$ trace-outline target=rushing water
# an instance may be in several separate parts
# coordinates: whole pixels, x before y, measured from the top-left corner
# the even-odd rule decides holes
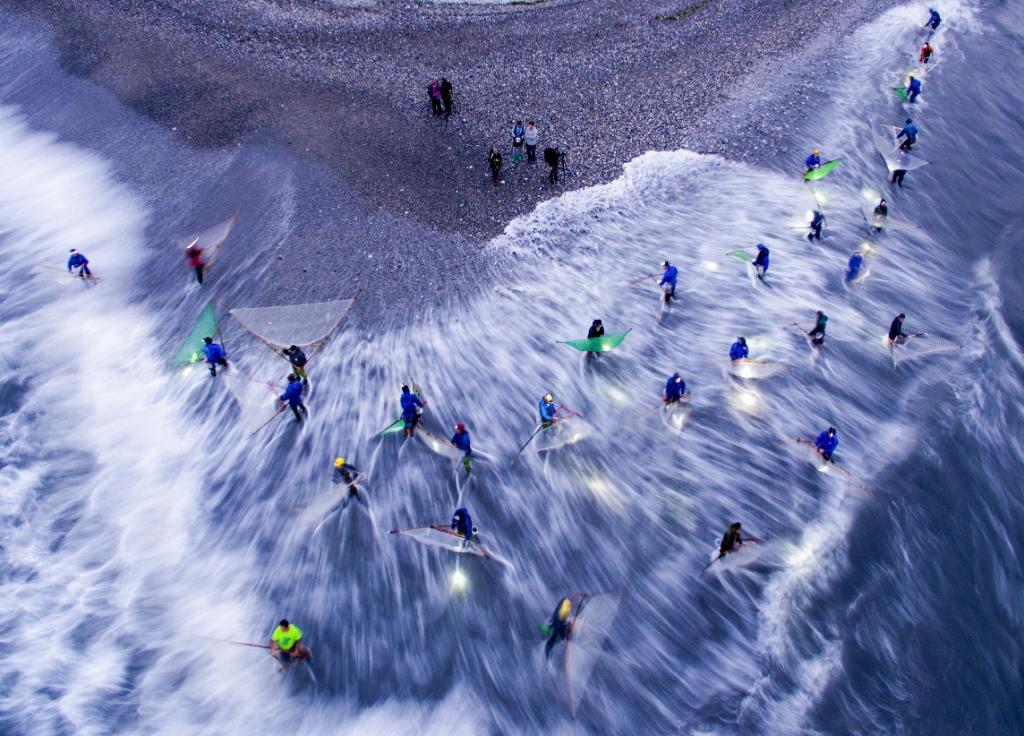
[[[216,280],[200,291],[155,229],[209,225],[231,213],[211,190],[245,162],[245,151],[188,154],[153,126],[120,112],[123,134],[53,109],[30,85],[46,78],[57,101],[111,99],[57,73],[39,29],[12,24],[0,43],[0,247],[5,257],[0,355],[3,663],[1,724],[8,733],[531,733],[572,731],[560,657],[545,661],[537,627],[564,593],[615,590],[623,602],[575,722],[592,733],[1015,732],[1024,728],[1020,495],[1024,342],[1021,202],[1024,18],[1018,5],[996,4],[971,9],[951,6],[934,41],[940,59],[913,114],[923,130],[918,150],[935,164],[909,173],[903,191],[891,189],[867,123],[898,123],[906,114],[890,92],[923,39],[921,7],[900,8],[849,38],[847,68],[806,128],[807,144],[844,163],[813,187],[799,181],[801,151],[789,171],[769,171],[683,151],[644,155],[608,186],[570,193],[515,222],[491,245],[502,264],[494,284],[448,313],[411,327],[402,313],[375,322],[351,318],[312,364],[311,422],[301,429],[285,414],[252,439],[224,382],[166,364],[219,283],[231,283],[230,300],[243,306],[256,256],[227,248]],[[423,425],[444,437],[462,420],[479,454],[470,478],[418,442],[372,436],[397,416],[398,386],[412,375],[429,401]],[[467,504],[497,562],[456,555],[387,533],[393,528],[446,521],[457,504]],[[573,446],[509,461],[533,430],[536,401],[547,391],[585,417],[594,433]],[[288,179],[251,188],[240,231],[251,242],[275,243],[293,228]],[[285,680],[260,650],[211,640],[263,642],[282,615],[301,625],[314,652],[311,667]],[[901,310],[912,326],[964,344],[962,352],[929,354],[894,367],[884,340],[889,321]],[[234,370],[280,382],[286,365],[223,314]],[[655,409],[666,377],[678,369],[690,385],[693,408],[680,435],[665,427]],[[733,380],[720,362],[741,333],[756,355],[791,369],[761,381]],[[557,341],[582,337],[593,318],[631,333],[618,349],[590,363]],[[737,519],[764,545],[697,578],[726,526]],[[839,430],[838,460],[872,495],[834,467],[821,473],[791,437],[812,437],[831,423]],[[370,473],[363,501],[341,506],[329,472],[339,452]],[[679,299],[656,324],[659,297],[650,281],[630,285],[666,258],[681,268]],[[103,280],[93,285],[61,282],[37,266],[62,264],[69,246],[85,251]],[[921,228],[871,235],[860,212],[866,193],[884,192],[892,215]],[[725,253],[760,242],[773,250],[768,286],[752,284],[743,263]],[[789,324],[819,310],[829,314],[828,339],[819,357]],[[160,186],[145,165],[173,153],[203,173]],[[815,198],[830,217],[823,242],[809,244],[799,226]],[[844,286],[845,261],[869,241],[865,280]]]

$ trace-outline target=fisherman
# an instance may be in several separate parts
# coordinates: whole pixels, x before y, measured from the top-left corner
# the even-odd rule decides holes
[[[904,178],[908,170],[902,169],[896,169],[892,171],[891,182],[897,184],[902,188]]]
[[[825,336],[826,325],[828,318],[820,309],[816,314],[816,323],[813,329],[807,333],[813,345],[819,346],[823,343]]]
[[[204,250],[198,246],[198,238],[187,246],[185,253],[187,260],[187,266],[195,270],[197,278],[199,284],[203,284],[203,272],[204,264],[202,258]]]
[[[450,116],[453,109],[453,103],[452,99],[453,93],[453,85],[445,78],[441,78],[438,89],[443,107],[445,116]]]
[[[541,423],[544,428],[550,427],[554,423],[555,419],[556,410],[554,406],[554,399],[552,393],[548,393],[543,396],[538,405]]]
[[[83,278],[92,277],[91,271],[88,267],[89,262],[87,258],[76,250],[72,248],[69,252],[69,257],[67,265],[69,274],[75,268],[79,269],[77,276]]]
[[[887,218],[888,210],[886,201],[883,197],[874,209],[874,214],[876,218]],[[876,223],[872,226],[875,231],[878,232],[882,230],[882,226]]]
[[[756,258],[753,262],[753,265],[757,271],[759,279],[763,279],[766,274],[769,267],[770,250],[763,244],[757,244],[757,254]]]
[[[603,337],[605,333],[601,319],[595,319],[588,331],[588,339],[591,339]],[[597,355],[597,353],[588,351],[585,356],[588,361]]]
[[[905,125],[896,136],[897,143],[902,138],[906,138],[899,147],[909,152],[916,141],[919,130],[910,118],[907,118]]]
[[[334,462],[332,481],[335,484],[346,484],[348,488],[350,496],[358,496],[358,488],[357,483],[361,475],[357,468],[349,463],[342,457],[338,457]]]
[[[930,17],[924,26],[924,28],[931,27],[932,31],[937,30],[941,22],[940,14],[933,8],[929,8]]]
[[[548,658],[552,649],[556,644],[568,638],[571,627],[568,621],[573,605],[572,600],[567,597],[561,600],[548,623],[541,625],[541,632],[548,637],[545,649],[545,654]]]
[[[455,433],[450,442],[458,449],[464,451],[463,465],[468,473],[471,469],[471,456],[472,452],[471,447],[470,436],[463,423],[458,423],[455,429]]]
[[[305,368],[307,362],[307,358],[302,350],[296,344],[291,346],[283,351],[283,352],[293,367],[295,374],[301,378],[304,391],[308,386],[308,377]]]
[[[720,544],[719,558],[723,557],[737,548],[742,546],[743,542],[741,535],[741,522],[732,523],[724,534]]]
[[[302,643],[302,632],[298,627],[293,625],[286,619],[282,619],[279,625],[272,633],[269,647],[272,655],[282,664],[296,663],[310,656],[310,651]]]
[[[677,285],[678,269],[667,261],[663,261],[662,265],[664,273],[658,285],[664,289],[665,299],[666,303],[674,297],[674,293]]]
[[[521,120],[516,122],[512,134],[512,152],[511,163],[523,160],[522,150],[524,143],[525,129]]]
[[[226,354],[221,345],[214,343],[212,337],[205,337],[204,340],[203,352],[211,373],[211,377],[216,377],[217,364],[227,368]]]
[[[858,277],[863,261],[863,255],[858,251],[851,256],[848,263],[848,268],[846,272],[845,279],[847,283],[851,283]]]
[[[732,344],[729,354],[730,359],[735,362],[735,361],[748,358],[749,352],[745,338],[740,335],[735,343]]]
[[[896,344],[909,337],[909,335],[902,330],[902,324],[905,319],[905,314],[901,313],[892,321],[889,329],[888,340],[890,345]]]
[[[809,226],[811,232],[808,233],[807,237],[809,241],[813,241],[816,237],[820,242],[821,238],[821,232],[825,222],[825,218],[821,212],[817,210],[813,210],[813,219]]]
[[[685,382],[680,376],[677,371],[668,380],[664,392],[663,400],[666,404],[670,404],[680,402],[686,393],[686,386]]]
[[[406,436],[411,435],[417,425],[422,409],[423,403],[418,395],[410,392],[408,385],[402,384],[402,393],[400,401],[403,412],[404,427]]]
[[[921,94],[922,88],[920,80],[911,75],[908,80],[907,91],[908,99],[908,103],[914,103],[917,96]]]
[[[280,400],[287,403],[292,410],[298,422],[303,422],[303,413],[308,415],[308,411],[302,401],[303,384],[295,374],[288,375],[288,385],[284,393],[280,396]]]
[[[464,537],[464,546],[470,542],[474,536],[474,530],[470,516],[466,508],[460,508],[455,511],[453,516],[450,529],[458,535]]]
[[[814,446],[820,455],[826,460],[830,460],[838,445],[838,440],[835,428],[830,426],[828,430],[824,431],[818,436],[814,442]]]
[[[920,54],[920,62],[923,64],[927,64],[930,60],[934,52],[934,50],[930,43],[926,41],[924,45],[922,46]]]
[[[813,170],[817,169],[821,164],[818,149],[814,149],[813,153],[808,156],[805,161],[805,164],[807,168],[807,173],[809,173]]]

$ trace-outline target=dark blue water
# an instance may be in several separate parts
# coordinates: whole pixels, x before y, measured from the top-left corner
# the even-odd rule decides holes
[[[208,298],[246,307],[352,295],[353,283],[326,279],[312,295],[277,292],[265,254],[302,228],[295,161],[266,141],[227,151],[192,151],[95,88],[60,74],[41,28],[11,18],[0,38],[0,248],[6,256],[0,359],[3,676],[0,680],[3,730],[13,733],[564,733],[925,733],[1020,732],[1024,721],[1021,642],[1021,400],[1024,395],[1021,136],[1024,15],[1018,5],[942,8],[947,23],[933,41],[940,59],[911,113],[921,127],[920,156],[932,161],[893,190],[868,125],[900,123],[907,113],[891,94],[923,39],[921,7],[899,8],[847,40],[848,65],[803,131],[809,145],[844,163],[814,187],[799,182],[801,151],[787,170],[769,171],[683,151],[641,156],[617,182],[543,204],[490,245],[502,277],[454,311],[411,326],[415,315],[352,316],[313,364],[312,421],[303,429],[281,416],[254,439],[227,383],[167,365]],[[572,720],[562,650],[546,661],[537,626],[563,594],[604,591],[622,601]],[[397,387],[413,375],[430,400],[424,426],[444,437],[465,421],[480,453],[470,478],[419,442],[373,438],[397,413]],[[533,430],[535,401],[547,390],[588,419],[588,437],[552,452],[509,460]],[[458,555],[386,533],[393,528],[445,521],[457,504],[468,505],[496,562]],[[193,285],[170,240],[223,219],[240,205],[242,216],[204,290]],[[264,642],[281,615],[301,625],[314,652],[312,666],[284,679],[262,651],[211,640]],[[224,313],[220,315],[237,373],[280,382],[285,365]],[[963,344],[963,351],[919,354],[894,366],[884,336],[890,319],[902,310],[911,326]],[[631,333],[620,348],[591,364],[555,341],[581,337],[594,317]],[[691,386],[693,406],[678,434],[653,413],[665,377],[677,369]],[[735,380],[721,363],[739,333],[757,355],[788,367],[770,379]],[[667,257],[681,267],[680,300],[655,323],[659,299],[650,284],[629,285]],[[831,424],[840,430],[839,460],[856,479],[817,465],[790,438],[812,436]],[[736,520],[766,542],[699,575],[727,524]],[[369,472],[363,502],[341,506],[329,469],[339,453]],[[38,266],[60,265],[72,245],[86,252],[103,279],[94,289],[60,281]],[[870,234],[860,207],[884,193],[893,216],[921,228]],[[770,289],[753,285],[733,249],[771,246]],[[818,355],[787,325],[819,310],[830,314],[828,340]],[[830,218],[824,241],[810,245],[797,228],[818,199]],[[868,243],[867,278],[851,288],[842,283],[846,259]]]

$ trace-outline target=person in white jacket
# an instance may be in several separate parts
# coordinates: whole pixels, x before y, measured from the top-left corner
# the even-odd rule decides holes
[[[524,137],[527,154],[527,159],[530,164],[536,161],[536,150],[538,138],[538,131],[533,121],[530,121],[527,126]]]

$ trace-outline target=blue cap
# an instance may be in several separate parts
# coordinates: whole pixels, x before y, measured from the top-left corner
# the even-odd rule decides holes
[[[758,244],[757,247],[759,250],[766,249],[766,246],[763,244]]]

